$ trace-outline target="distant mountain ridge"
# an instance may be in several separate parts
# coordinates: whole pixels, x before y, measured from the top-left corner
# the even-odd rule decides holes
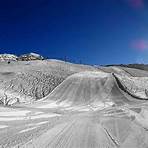
[[[16,55],[12,54],[0,54],[0,61],[17,61],[17,57],[18,58]]]
[[[148,71],[148,64],[140,64],[134,63],[136,64],[118,64],[106,65],[106,67],[113,66],[117,66],[129,68],[133,68],[143,70]]]
[[[45,58],[39,54],[31,52],[32,53],[23,54],[19,56],[18,56],[14,54],[10,54],[4,53],[5,54],[0,54],[0,62],[4,62],[19,61],[25,61],[40,60],[44,60]],[[107,67],[115,66],[120,67],[131,68],[143,70],[148,71],[148,64],[139,64],[136,63],[132,64],[118,64],[102,65],[102,66]],[[94,65],[94,67],[99,68],[100,66],[96,65]]]
[[[45,58],[39,54],[35,53],[26,53],[28,54],[24,54],[19,56],[12,54],[0,54],[0,61],[8,61],[6,62],[10,61],[8,62],[13,61],[25,61],[38,60],[42,60]]]
[[[37,60],[43,60],[44,58],[44,57],[36,53],[31,53],[27,54],[24,54],[18,57],[18,60],[23,61]]]

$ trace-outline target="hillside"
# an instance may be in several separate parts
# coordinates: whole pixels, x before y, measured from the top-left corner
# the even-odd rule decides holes
[[[88,70],[96,71],[98,70],[90,66],[86,66],[73,64],[55,60],[47,60],[43,61],[37,60],[39,61],[22,61],[14,62],[9,64],[5,63],[0,63],[0,69],[3,69],[0,73],[0,93],[1,103],[8,104],[18,103],[25,102],[31,102],[42,98],[46,96],[57,86],[66,78],[70,75],[74,73],[83,71]]]
[[[148,65],[146,64],[121,64],[113,65],[115,64],[111,65],[106,65],[107,67],[114,66],[124,67],[129,68],[133,68],[143,70],[148,71]]]
[[[49,59],[47,60],[15,61],[11,61],[9,64],[6,62],[0,62],[0,104],[0,147],[11,148],[61,148],[111,148],[147,148],[148,146],[148,96],[148,71],[118,66],[114,66],[104,67],[106,66],[95,67],[87,65],[80,65],[53,59]]]

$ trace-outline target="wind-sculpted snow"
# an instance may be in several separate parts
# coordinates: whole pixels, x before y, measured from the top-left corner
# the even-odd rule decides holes
[[[45,73],[38,71],[30,71],[30,72],[19,74],[15,76],[16,77],[8,81],[1,82],[0,86],[0,90],[1,100],[6,103],[4,103],[5,105],[10,104],[17,102],[19,103],[23,102],[27,102],[29,103],[31,101],[40,99],[46,96],[57,86],[64,80],[64,77],[57,76],[50,74]]]

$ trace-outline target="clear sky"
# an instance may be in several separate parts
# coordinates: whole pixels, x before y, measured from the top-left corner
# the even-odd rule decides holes
[[[0,0],[0,53],[10,53],[19,54],[31,52],[36,52],[44,56],[61,59],[65,57],[69,60],[77,62],[81,61],[82,63],[93,64],[109,64],[128,63],[143,62],[148,63],[148,0]]]

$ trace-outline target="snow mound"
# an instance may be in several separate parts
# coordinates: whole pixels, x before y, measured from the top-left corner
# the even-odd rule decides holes
[[[65,107],[74,106],[88,106],[94,108],[101,108],[107,106],[109,102],[110,106],[114,104],[123,104],[128,103],[130,102],[129,98],[131,98],[129,95],[125,96],[121,91],[112,74],[101,72],[92,72],[88,71],[90,72],[82,72],[74,74],[70,76],[63,82],[57,87],[47,96],[43,99],[46,103],[50,105],[51,101],[55,101],[55,104]]]

